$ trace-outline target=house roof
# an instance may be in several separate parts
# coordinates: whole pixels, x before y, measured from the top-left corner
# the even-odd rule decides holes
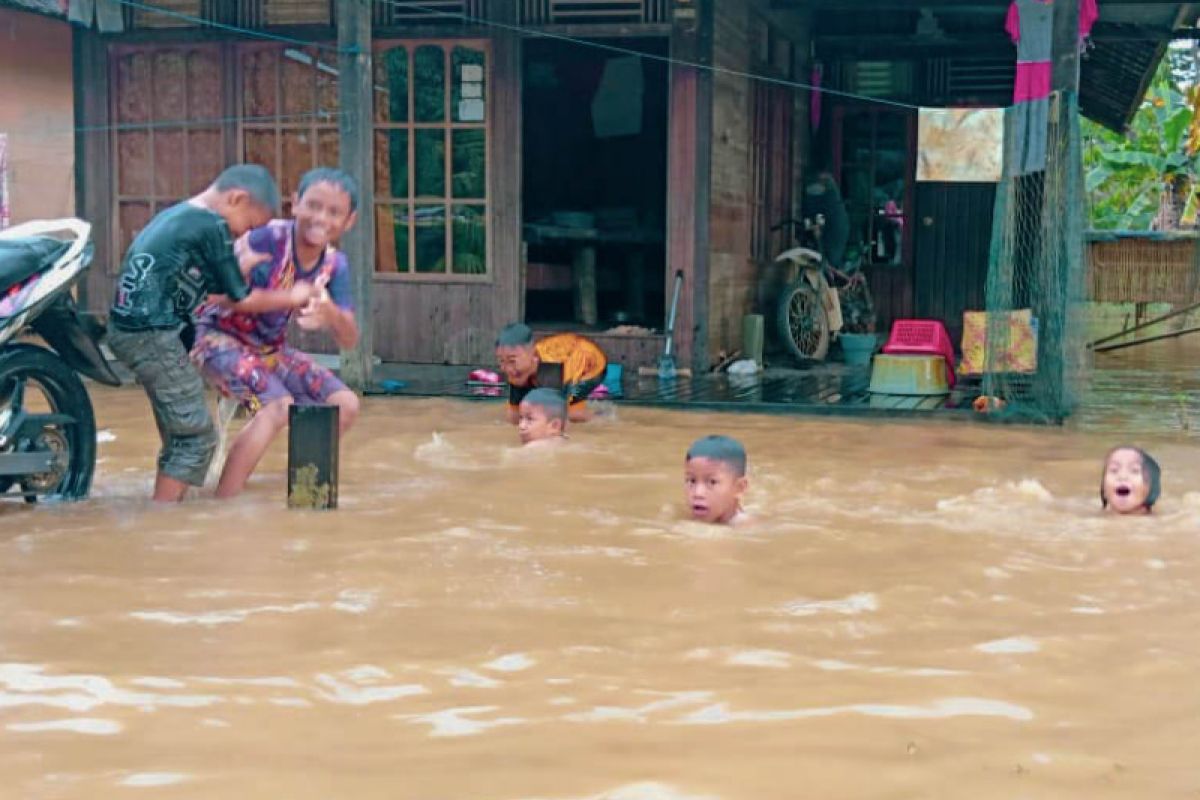
[[[872,15],[862,15],[862,3],[855,0],[772,0],[772,9],[811,11],[816,49],[824,57],[868,60],[958,54],[978,58],[990,56],[1001,61],[1013,59],[1013,48],[1003,29],[1009,0],[872,0]],[[1082,114],[1116,131],[1124,130],[1141,104],[1150,81],[1169,44],[1183,29],[1193,27],[1200,16],[1200,3],[1156,2],[1144,0],[1098,0],[1100,16],[1092,32],[1091,45],[1081,63],[1080,104]]]
[[[0,0],[0,8],[14,8],[57,17],[66,17],[65,4],[57,0]]]

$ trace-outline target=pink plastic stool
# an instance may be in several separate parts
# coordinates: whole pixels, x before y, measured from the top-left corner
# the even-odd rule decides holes
[[[953,345],[943,323],[937,320],[915,319],[903,319],[894,321],[887,344],[883,347],[882,352],[891,355],[939,355],[945,360],[948,386],[953,389],[955,382],[955,353]]]

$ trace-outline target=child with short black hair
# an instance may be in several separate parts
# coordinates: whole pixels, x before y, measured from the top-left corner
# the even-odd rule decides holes
[[[685,486],[688,505],[692,519],[706,523],[737,525],[748,521],[740,502],[748,487],[746,451],[741,443],[727,436],[711,435],[695,441],[687,452],[685,460]]]
[[[299,326],[307,330],[328,330],[341,350],[352,348],[360,336],[353,305],[349,262],[334,245],[356,222],[359,191],[354,178],[339,169],[319,168],[304,174],[293,202],[293,220],[277,219],[253,230],[237,244],[250,287],[274,291],[301,284],[316,285],[319,294],[303,309],[281,309],[266,313],[245,313],[215,305],[205,306],[198,316],[197,338],[190,357],[207,380],[224,395],[238,400],[254,415],[230,447],[216,491],[217,498],[238,495],[274,439],[287,426],[291,404],[331,404],[339,408],[339,434],[344,434],[356,422],[360,399],[331,370],[317,363],[311,356],[287,344],[286,333],[294,315]]]
[[[565,428],[568,416],[567,398],[559,391],[547,388],[536,388],[527,393],[519,404],[518,417],[518,430],[522,444],[526,446],[545,445],[561,442],[565,437]]]
[[[1100,494],[1102,506],[1105,510],[1122,515],[1151,513],[1161,491],[1161,470],[1156,460],[1140,448],[1129,446],[1119,446],[1110,451],[1106,457],[1101,481]]]
[[[603,381],[607,367],[607,359],[602,349],[592,340],[575,333],[563,333],[550,336],[535,342],[532,330],[524,323],[512,323],[501,330],[496,341],[496,355],[499,366],[509,385],[509,398],[507,412],[510,422],[517,423],[519,405],[524,396],[537,386],[538,366],[544,364],[562,364],[562,389],[567,398],[569,419],[573,422],[583,422],[591,418],[586,399]]]
[[[217,445],[217,434],[209,412],[202,379],[190,363],[180,332],[191,323],[192,313],[207,297],[238,312],[255,313],[298,308],[309,302],[315,291],[311,284],[299,284],[275,290],[253,289],[246,284],[233,249],[234,239],[254,227],[265,224],[279,207],[279,191],[268,171],[256,165],[236,165],[225,170],[205,191],[158,214],[137,234],[125,255],[110,315],[107,343],[115,356],[132,371],[148,395],[162,442],[153,497],[162,502],[181,501],[189,486],[202,486]]]

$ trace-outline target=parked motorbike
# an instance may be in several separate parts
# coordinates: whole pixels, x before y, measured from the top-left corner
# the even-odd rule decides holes
[[[121,385],[98,348],[103,328],[78,312],[71,290],[91,262],[90,224],[78,219],[34,221],[0,231],[0,495],[18,495],[32,503],[45,496],[79,500],[89,493],[95,466],[96,431],[93,407],[79,374],[111,387]],[[45,346],[17,339],[28,332],[37,335]]]

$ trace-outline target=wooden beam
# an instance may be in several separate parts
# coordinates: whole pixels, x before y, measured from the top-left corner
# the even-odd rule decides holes
[[[106,313],[111,299],[109,271],[115,272],[115,263],[123,254],[114,252],[114,215],[115,205],[113,201],[111,143],[109,135],[109,71],[106,46],[93,31],[72,25],[74,102],[76,124],[84,129],[75,133],[75,214],[92,223],[93,261],[86,278],[79,283],[78,305],[90,311]]]
[[[353,296],[361,335],[356,347],[341,352],[341,375],[349,386],[363,391],[371,386],[374,350],[373,339],[374,316],[373,285],[375,266],[374,166],[372,101],[373,83],[371,49],[371,7],[368,0],[337,0],[338,45],[340,118],[339,123],[339,166],[358,181],[360,193],[357,224],[343,239],[341,246],[351,264]]]
[[[1080,11],[1078,2],[1055,2],[1053,8],[1053,65],[1052,88],[1057,91],[1078,92],[1080,81],[1080,44],[1079,27]]]

